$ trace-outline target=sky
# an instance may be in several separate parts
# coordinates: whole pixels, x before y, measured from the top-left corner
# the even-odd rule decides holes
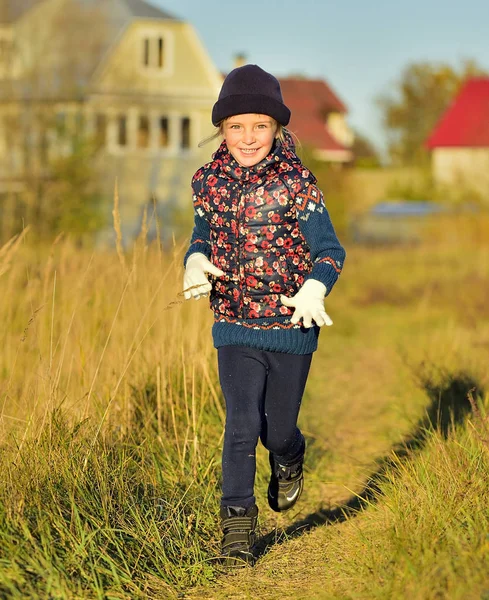
[[[217,68],[226,73],[233,68],[235,54],[244,53],[247,62],[257,64],[277,76],[300,74],[326,80],[349,108],[348,123],[380,148],[385,144],[380,115],[374,100],[381,94],[393,92],[405,66],[418,61],[445,62],[457,67],[465,59],[474,59],[484,68],[489,70],[489,0],[357,0],[341,1],[321,0],[196,0],[146,0],[174,15],[191,23]]]

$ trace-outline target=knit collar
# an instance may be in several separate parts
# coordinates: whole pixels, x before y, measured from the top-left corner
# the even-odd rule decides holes
[[[251,167],[241,167],[229,151],[224,140],[213,155],[213,161],[218,163],[222,174],[231,179],[243,181],[252,181],[256,180],[275,164],[279,165],[282,161],[291,162],[300,162],[295,153],[295,148],[291,135],[286,132],[284,144],[277,139],[275,140],[270,152],[262,161]]]

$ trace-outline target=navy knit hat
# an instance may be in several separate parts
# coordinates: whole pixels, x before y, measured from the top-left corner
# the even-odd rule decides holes
[[[239,114],[252,113],[268,115],[284,126],[288,125],[290,118],[290,109],[284,104],[279,82],[274,76],[262,69],[257,65],[248,64],[234,69],[228,74],[223,83],[218,99],[212,110],[212,123],[216,126],[225,118]]]

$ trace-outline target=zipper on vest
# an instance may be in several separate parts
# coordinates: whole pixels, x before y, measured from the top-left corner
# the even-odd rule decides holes
[[[240,220],[240,215],[241,207],[244,203],[245,194],[241,194],[240,199],[238,203],[236,215],[237,227],[237,258],[238,280],[239,290],[238,313],[238,317],[244,318],[244,302],[243,285],[244,277],[242,281],[241,272],[241,243]]]

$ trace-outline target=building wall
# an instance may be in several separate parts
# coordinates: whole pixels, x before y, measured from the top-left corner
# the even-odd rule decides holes
[[[155,199],[166,215],[176,208],[192,210],[190,180],[196,169],[209,159],[218,142],[198,148],[198,143],[213,132],[210,116],[223,79],[190,24],[171,20],[140,20],[133,21],[114,41],[94,73],[89,87],[80,100],[54,97],[41,105],[21,102],[0,103],[0,193],[18,185],[22,178],[44,176],[44,171],[39,156],[41,135],[45,138],[49,159],[70,152],[70,132],[75,131],[77,122],[82,122],[87,137],[98,137],[100,143],[96,163],[96,177],[110,202],[117,179],[119,191],[121,214],[125,230],[130,233],[138,227],[143,208]],[[37,48],[48,42],[45,36],[35,36],[34,31],[49,31],[48,21],[56,16],[56,8],[62,0],[46,0],[47,12],[36,10],[17,24],[18,38],[24,41],[34,40]],[[23,46],[20,74],[26,76],[36,48]],[[57,60],[54,43],[41,66],[46,69]],[[27,145],[33,148],[33,158],[27,161],[22,153]],[[54,126],[46,133],[41,130],[46,122]],[[44,30],[39,23],[44,18]],[[110,207],[107,214],[110,222]]]
[[[203,105],[212,101],[221,84],[220,75],[200,43],[192,26],[187,23],[169,20],[138,20],[131,25],[114,45],[109,54],[96,73],[93,84],[95,91],[107,94],[144,94],[150,97],[162,97],[177,107],[181,101],[196,103]]]
[[[437,183],[443,185],[458,186],[473,190],[489,200],[489,148],[435,148],[432,153],[432,161],[433,175]]]
[[[222,77],[203,48],[192,26],[187,23],[169,21],[140,21],[133,23],[114,46],[109,56],[96,73],[87,107],[91,122],[95,121],[97,115],[104,114],[107,120],[106,143],[99,161],[104,185],[111,194],[116,177],[118,182],[122,217],[128,223],[139,222],[143,206],[155,198],[167,214],[174,208],[191,209],[190,179],[197,168],[209,160],[216,143],[199,148],[198,143],[213,132],[210,116],[222,82]],[[121,145],[121,118],[127,133]]]
[[[344,146],[348,148],[352,146],[354,141],[354,135],[349,127],[344,114],[336,112],[328,114],[327,125],[328,130],[335,139]]]

